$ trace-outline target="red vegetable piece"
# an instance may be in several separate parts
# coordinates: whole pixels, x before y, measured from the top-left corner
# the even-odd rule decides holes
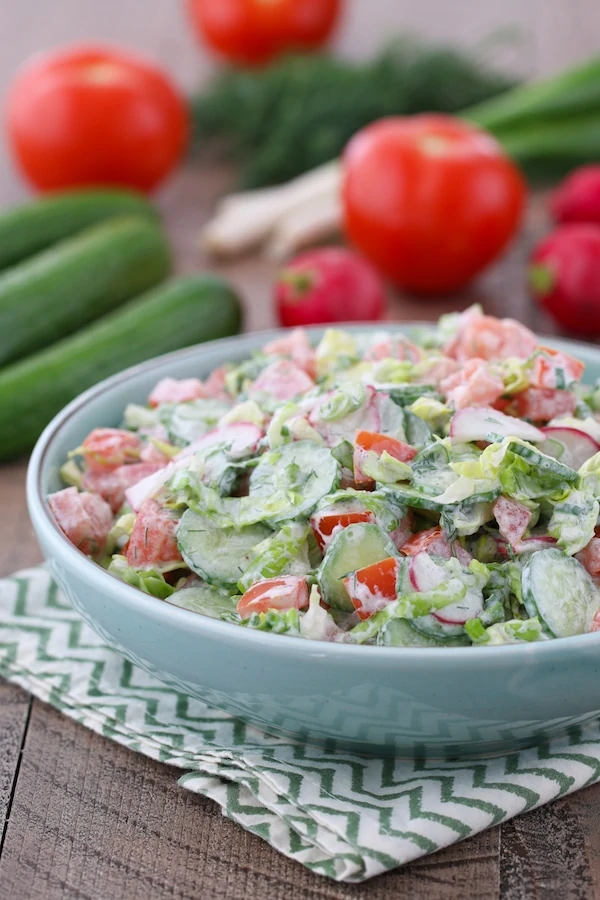
[[[178,519],[173,511],[162,506],[153,499],[147,499],[142,505],[137,515],[127,548],[127,560],[129,565],[136,569],[146,569],[158,567],[173,562],[183,561],[177,545],[176,534]]]
[[[560,227],[540,242],[532,254],[529,269],[529,283],[533,295],[542,308],[552,316],[563,328],[583,336],[600,334],[600,228],[590,224],[568,224]]]
[[[255,613],[266,612],[271,609],[279,610],[304,609],[308,607],[309,599],[309,592],[306,578],[297,576],[283,576],[260,581],[255,584],[242,596],[237,605],[237,611],[242,618],[246,618]]]
[[[370,263],[351,250],[331,247],[318,249],[304,253],[292,260],[280,274],[275,284],[275,299],[279,320],[283,326],[299,326],[354,321],[376,321],[382,317],[385,305],[385,289],[380,276]]]
[[[550,200],[550,209],[555,220],[559,223],[570,223],[575,222],[600,224],[600,164],[578,167],[562,181],[553,193]]]
[[[359,618],[364,619],[368,618],[388,603],[396,599],[397,592],[398,560],[394,557],[390,557],[361,569],[344,578],[344,584],[354,606],[358,613]]]
[[[91,556],[101,556],[105,546],[107,536],[112,526],[112,513],[110,507],[101,497],[85,492],[80,492],[74,487],[68,487],[49,496],[48,503],[58,524],[69,540],[85,554]]]

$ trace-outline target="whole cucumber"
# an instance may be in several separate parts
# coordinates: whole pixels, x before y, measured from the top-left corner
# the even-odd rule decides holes
[[[0,461],[13,458],[29,450],[47,423],[68,402],[84,390],[120,370],[155,356],[200,342],[233,335],[239,331],[242,319],[240,302],[234,290],[220,278],[204,274],[170,280],[128,303],[123,307],[51,347],[0,371]]]
[[[18,265],[0,274],[0,365],[26,356],[35,351],[52,344],[113,309],[125,301],[163,280],[170,270],[170,253],[164,234],[157,223],[143,217],[125,217],[110,220],[91,227]]]
[[[87,227],[113,217],[124,215],[136,215],[157,219],[157,211],[143,196],[132,191],[91,189],[87,190],[71,190],[45,196],[0,213],[0,270],[14,265],[58,242],[77,233]]]

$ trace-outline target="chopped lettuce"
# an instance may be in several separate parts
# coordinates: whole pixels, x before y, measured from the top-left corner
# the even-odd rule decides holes
[[[146,593],[163,600],[171,596],[175,589],[166,582],[163,574],[155,569],[138,570],[129,566],[126,557],[119,555],[114,555],[108,567],[108,572],[130,585]]]
[[[308,541],[310,532],[309,526],[295,522],[284,524],[280,530],[254,546],[249,555],[249,564],[238,582],[238,588],[243,593],[258,581],[284,575],[296,575],[300,576],[308,574],[311,570]]]
[[[548,534],[556,539],[559,548],[569,555],[573,555],[583,549],[594,536],[600,510],[600,503],[590,495],[583,492],[579,489],[574,489],[569,492],[566,497],[554,503],[552,516],[548,525]]]
[[[542,625],[537,617],[526,619],[516,619],[494,623],[486,628],[480,619],[473,619],[466,623],[465,630],[474,644],[488,646],[534,642],[548,639],[542,629]]]
[[[266,612],[254,613],[249,617],[239,621],[240,625],[257,630],[270,632],[279,634],[300,635],[300,617],[298,611],[294,608],[286,611],[271,609]]]

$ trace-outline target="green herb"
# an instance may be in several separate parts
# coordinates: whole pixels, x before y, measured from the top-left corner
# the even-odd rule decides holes
[[[241,181],[246,188],[282,182],[338,156],[352,135],[370,122],[387,115],[435,111],[454,113],[502,93],[516,84],[515,80],[490,68],[474,54],[444,47],[428,46],[413,39],[404,39],[396,42],[371,61],[359,64],[327,56],[290,57],[259,71],[227,70],[217,77],[205,93],[192,99],[193,133],[196,147],[213,136],[228,139],[231,156],[242,166]]]

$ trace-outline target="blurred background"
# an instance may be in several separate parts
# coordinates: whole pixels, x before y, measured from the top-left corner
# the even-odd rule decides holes
[[[600,333],[600,2],[587,0],[239,0],[0,0],[0,91],[4,119],[0,135],[0,411],[16,433],[2,451],[7,460],[29,450],[46,421],[82,389],[131,364],[179,347],[248,330],[343,321],[430,320],[478,302],[488,314],[516,319],[541,333],[565,333],[595,340]],[[119,313],[111,342],[97,337],[95,322]],[[41,397],[50,361],[61,377],[60,388]],[[13,398],[18,395],[30,430],[17,429]],[[144,293],[156,288],[152,317]],[[128,303],[141,304],[132,327]],[[105,193],[116,188],[137,193],[123,197]],[[154,316],[153,328],[138,327]]]
[[[495,35],[504,39],[493,44],[489,52],[493,61],[516,73],[534,77],[552,74],[600,51],[600,3],[595,0],[480,0],[347,0],[345,11],[332,43],[333,51],[355,59],[368,59],[394,34],[409,32],[437,41],[472,46]],[[51,4],[32,0],[0,0],[0,31],[5,37],[0,58],[0,93],[4,95],[17,67],[32,53],[82,39],[114,43],[142,52],[167,67],[179,85],[188,92],[197,88],[215,67],[215,59],[208,48],[198,42],[179,0],[52,0]],[[0,202],[5,205],[22,197],[25,190],[18,179],[8,180],[7,175],[13,170],[3,142],[0,155]]]

